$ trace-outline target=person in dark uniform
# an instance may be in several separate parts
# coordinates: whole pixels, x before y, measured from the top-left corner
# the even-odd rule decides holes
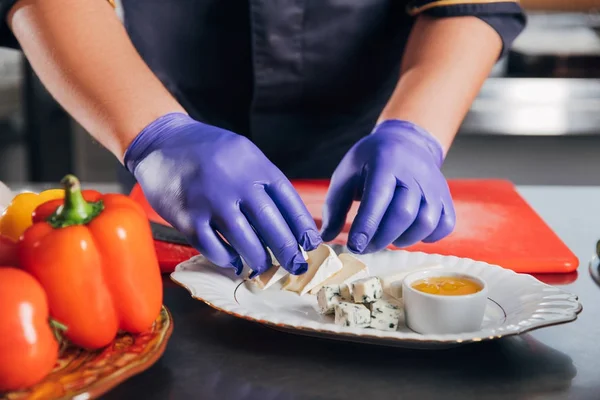
[[[1,45],[21,48],[37,74],[53,96],[90,134],[111,151],[136,178],[154,209],[181,232],[213,263],[241,271],[243,258],[256,275],[272,265],[267,246],[288,271],[299,275],[308,269],[298,245],[309,251],[339,235],[352,202],[360,199],[360,208],[349,233],[348,248],[356,254],[377,251],[392,243],[400,247],[421,241],[436,242],[454,229],[455,215],[448,185],[439,169],[467,110],[498,58],[505,53],[525,25],[525,15],[516,0],[121,0],[124,24],[117,16],[113,0],[0,0],[5,23],[0,30]],[[288,178],[331,178],[320,232]]]

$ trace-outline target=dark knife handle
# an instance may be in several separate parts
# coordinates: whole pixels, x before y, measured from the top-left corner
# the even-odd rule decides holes
[[[191,247],[191,246],[183,234],[177,230],[175,228],[151,221],[150,222],[151,229],[154,240],[180,245],[187,246]]]

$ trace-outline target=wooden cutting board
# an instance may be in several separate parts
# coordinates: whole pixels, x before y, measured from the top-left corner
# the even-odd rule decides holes
[[[470,258],[498,265],[522,273],[568,273],[576,270],[579,262],[577,258],[570,250],[518,193],[511,182],[502,180],[450,180],[449,185],[454,201],[457,217],[457,224],[453,233],[439,242],[430,244],[421,243],[405,248],[408,250]],[[329,182],[324,180],[314,181],[294,181],[293,183],[320,227],[321,221],[321,210]],[[162,243],[156,245],[163,270],[169,269],[194,254],[194,250],[181,246]],[[130,195],[143,206],[151,220],[167,224],[164,220],[153,211],[146,201],[140,188],[136,185]],[[349,227],[358,207],[356,202],[350,211],[344,230],[336,240],[337,243],[345,243]]]

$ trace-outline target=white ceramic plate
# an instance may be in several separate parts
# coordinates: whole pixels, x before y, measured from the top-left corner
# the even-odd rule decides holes
[[[240,318],[260,323],[273,328],[293,333],[326,338],[393,346],[419,348],[437,348],[516,335],[539,328],[574,321],[582,308],[577,296],[543,283],[529,275],[517,273],[494,265],[462,258],[413,252],[387,250],[378,253],[359,256],[369,267],[371,275],[381,275],[400,270],[409,270],[426,264],[440,263],[451,271],[475,275],[486,281],[489,286],[488,303],[483,324],[479,331],[459,334],[433,335],[421,335],[410,330],[401,322],[399,330],[391,332],[372,329],[338,326],[333,323],[333,317],[320,315],[317,310],[316,296],[300,296],[296,293],[281,291],[276,284],[264,291],[234,274],[233,270],[216,267],[200,255],[180,264],[171,275],[172,280],[184,287],[196,298],[219,310]],[[346,249],[340,246],[333,246],[339,254]],[[247,276],[246,270],[241,276]]]

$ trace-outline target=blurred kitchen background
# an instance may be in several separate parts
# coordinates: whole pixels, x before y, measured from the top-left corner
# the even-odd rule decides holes
[[[529,23],[526,30],[516,41],[510,54],[498,63],[468,115],[444,166],[447,177],[493,177],[510,179],[517,184],[576,185],[600,185],[600,0],[520,0],[529,15]],[[0,48],[0,179],[9,184],[30,181],[55,182],[68,172],[75,172],[83,181],[116,182],[117,162],[109,153],[96,143],[57,105],[40,84],[19,52]]]

